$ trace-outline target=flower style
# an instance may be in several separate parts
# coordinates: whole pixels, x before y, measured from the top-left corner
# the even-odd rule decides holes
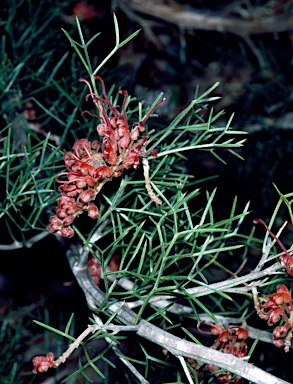
[[[213,324],[205,323],[199,323],[198,330],[202,333],[210,334],[215,335],[219,335],[211,348],[219,350],[224,353],[228,353],[232,354],[237,357],[242,357],[246,356],[247,352],[247,345],[245,341],[248,337],[248,332],[245,328],[237,326],[231,326],[227,329],[217,325]],[[210,331],[208,332],[202,331],[200,328],[201,325],[206,325],[210,327]]]
[[[97,132],[101,139],[101,143],[97,140],[91,142],[85,139],[76,140],[73,146],[73,151],[64,153],[64,161],[67,171],[57,175],[55,179],[60,185],[58,189],[61,194],[56,210],[56,215],[50,218],[49,231],[61,236],[70,238],[75,235],[71,225],[74,219],[84,211],[88,211],[88,216],[95,219],[99,216],[99,210],[93,202],[105,183],[115,177],[121,176],[124,171],[132,167],[136,169],[140,166],[140,161],[148,152],[143,151],[147,140],[144,124],[157,107],[167,99],[163,98],[146,114],[142,120],[137,122],[131,131],[128,122],[126,109],[128,97],[127,92],[123,90],[119,91],[123,96],[121,112],[112,104],[106,92],[104,81],[98,75],[93,78],[101,82],[104,97],[94,94],[90,83],[85,79],[79,79],[88,86],[90,93],[85,97],[92,99],[98,111],[97,115],[87,111],[82,112],[95,117],[101,121],[97,126]],[[155,202],[161,203],[150,188],[150,183],[146,179],[147,190],[150,196]],[[156,156],[154,149],[151,155]]]
[[[289,253],[286,249],[284,245],[282,243],[272,232],[264,221],[260,219],[254,219],[253,222],[255,224],[260,223],[264,225],[266,229],[270,234],[277,242],[280,246],[284,252],[284,254],[280,256],[279,261],[280,265],[285,267],[288,273],[293,276],[293,256],[292,258],[293,253],[291,252]]]
[[[282,320],[284,324],[275,328],[273,332],[273,343],[278,347],[285,346],[285,352],[288,352],[290,350],[293,327],[292,319],[293,315],[293,301],[290,293],[288,289],[285,285],[282,284],[277,286],[276,293],[269,294],[263,297],[259,301],[255,290],[254,295],[254,302],[257,313],[259,317],[267,321],[268,325],[272,326]]]
[[[231,326],[227,329],[224,328],[218,325],[203,322],[198,325],[198,329],[201,333],[210,334],[218,336],[211,348],[216,349],[224,353],[228,353],[232,354],[237,357],[241,358],[247,355],[248,348],[245,340],[249,337],[248,331],[244,328],[239,326]],[[240,376],[233,378],[233,375],[229,372],[222,372],[215,375],[219,383],[239,384],[242,380]],[[219,368],[213,365],[209,364],[205,366],[205,369],[211,372],[215,372],[219,370]],[[206,332],[201,330],[201,325],[205,325],[210,327],[210,331]]]

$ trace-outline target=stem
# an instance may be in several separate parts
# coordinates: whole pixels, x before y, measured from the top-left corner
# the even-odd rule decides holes
[[[149,172],[150,167],[149,166],[148,159],[145,157],[142,158],[143,169],[145,181],[146,184],[145,185],[148,193],[151,199],[158,204],[162,205],[162,200],[155,194],[152,188],[150,179]]]
[[[58,359],[54,361],[54,366],[57,367],[62,363],[64,363],[74,350],[78,348],[80,344],[88,335],[89,334],[95,331],[95,326],[91,325],[90,325],[70,346]]]

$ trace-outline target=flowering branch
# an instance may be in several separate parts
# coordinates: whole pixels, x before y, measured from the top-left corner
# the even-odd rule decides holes
[[[138,328],[134,326],[123,326],[103,325],[99,325],[95,324],[93,325],[89,325],[86,330],[79,335],[79,336],[60,357],[56,360],[54,360],[54,355],[51,351],[45,356],[36,356],[33,360],[34,369],[33,372],[36,373],[44,372],[51,368],[56,368],[62,363],[64,363],[73,352],[73,351],[79,347],[81,342],[91,333],[93,333],[98,330],[114,330],[113,334],[118,333],[116,332],[123,331],[135,330]]]
[[[56,211],[56,215],[51,217],[48,231],[53,232],[57,235],[70,238],[74,236],[74,231],[71,225],[75,218],[80,215],[83,211],[87,211],[90,218],[95,219],[99,216],[99,210],[93,202],[105,183],[115,177],[121,176],[125,170],[138,168],[140,164],[140,158],[144,158],[149,153],[144,150],[148,137],[144,135],[145,131],[144,124],[158,106],[167,99],[162,98],[140,121],[136,122],[131,131],[127,118],[127,104],[128,96],[126,91],[121,89],[120,93],[123,97],[121,112],[112,104],[106,92],[104,81],[98,76],[94,76],[94,80],[100,81],[102,87],[103,97],[95,94],[90,83],[81,77],[80,81],[87,85],[90,93],[85,98],[91,98],[98,111],[98,116],[86,110],[82,113],[87,113],[99,119],[101,123],[97,125],[97,132],[102,140],[102,144],[96,140],[92,142],[85,139],[77,140],[73,146],[73,151],[64,153],[64,160],[67,171],[59,174],[55,179],[60,185],[58,189],[61,194]],[[161,200],[155,195],[151,187],[148,164],[146,159],[143,164],[146,184],[146,188],[152,200],[161,205]],[[156,152],[152,149],[152,155],[156,157]]]
[[[137,314],[130,310],[124,305],[118,303],[108,304],[107,312],[116,316],[119,321],[127,325],[135,325],[137,328],[136,333],[140,336],[158,344],[169,351],[176,356],[181,356],[201,361],[205,363],[214,365],[259,384],[288,384],[287,382],[276,377],[230,354],[224,354],[216,350],[193,343],[179,338],[161,329],[142,319],[137,322]],[[85,294],[88,305],[94,309],[102,306],[105,300],[105,295],[101,290],[89,277],[87,269],[79,265],[79,251],[76,255],[76,248],[71,248],[67,253],[68,259],[73,272],[78,282]]]
[[[224,327],[214,324],[207,323],[203,322],[198,324],[198,330],[202,333],[216,335],[217,337],[213,344],[211,348],[214,349],[219,350],[224,353],[228,353],[240,358],[243,358],[247,356],[248,348],[246,341],[249,335],[248,331],[243,327],[232,325],[234,326],[229,326],[226,330]],[[224,382],[228,384],[239,384],[242,380],[240,375],[233,379],[230,372],[215,373],[218,382]],[[215,372],[219,370],[219,367],[209,364],[204,368],[211,372]],[[210,331],[204,331],[200,328],[203,325],[210,327]]]

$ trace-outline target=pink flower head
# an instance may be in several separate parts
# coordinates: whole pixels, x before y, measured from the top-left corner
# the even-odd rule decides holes
[[[97,207],[94,203],[90,202],[92,203],[89,203],[87,207],[84,208],[88,211],[88,216],[93,219],[96,219],[98,217],[99,213],[99,211]]]
[[[293,301],[290,293],[287,287],[283,284],[276,287],[276,292],[265,296],[261,298],[259,302],[256,296],[254,298],[255,306],[257,310],[258,315],[263,319],[267,320],[269,326],[274,325],[279,321],[283,321],[285,323],[283,325],[275,327],[273,331],[273,341],[275,345],[279,347],[285,345],[285,352],[288,352],[291,344],[292,330],[292,321],[291,321],[293,310]]]
[[[92,278],[96,285],[100,286],[100,282],[102,271],[101,266],[100,264],[93,255],[89,255],[88,262],[87,262],[89,274],[90,274]]]
[[[284,309],[280,308],[276,308],[274,309],[270,309],[267,314],[268,318],[268,324],[269,326],[273,325],[278,322],[280,321],[280,320],[284,315],[285,314]]]
[[[33,373],[36,373],[45,372],[51,367],[56,367],[55,363],[54,362],[54,354],[51,352],[50,352],[46,355],[48,356],[36,356],[32,361],[32,362],[34,366]]]
[[[75,140],[72,151],[64,153],[64,160],[66,171],[59,174],[55,179],[60,185],[58,189],[61,194],[56,211],[56,216],[51,217],[48,230],[60,236],[72,237],[74,232],[70,225],[78,215],[84,211],[88,211],[88,216],[94,219],[98,218],[99,210],[93,202],[105,182],[122,175],[124,171],[132,167],[136,169],[140,164],[140,158],[148,154],[144,150],[147,137],[142,135],[145,131],[144,125],[146,121],[153,112],[166,98],[161,99],[147,114],[143,119],[135,124],[131,132],[127,117],[127,111],[128,93],[122,89],[120,93],[123,97],[121,112],[112,104],[106,92],[104,81],[98,75],[93,78],[101,82],[103,96],[94,94],[90,83],[84,79],[79,80],[87,84],[90,92],[85,98],[91,97],[98,111],[97,115],[84,111],[101,120],[97,127],[97,132],[101,139],[101,143],[97,140],[91,141],[84,139]]]
[[[127,115],[126,106],[127,108],[128,95],[126,91],[122,90],[120,92],[123,97],[121,112],[112,104],[107,94],[104,82],[101,77],[95,75],[95,80],[101,81],[103,97],[100,96],[93,93],[92,87],[88,81],[82,78],[80,81],[86,83],[90,91],[86,98],[91,97],[98,111],[99,115],[94,115],[86,110],[90,115],[98,117],[102,122],[97,127],[97,132],[102,138],[102,151],[108,164],[113,165],[118,165],[122,156],[122,164],[121,168],[127,169],[134,165],[135,169],[139,165],[138,158],[146,154],[141,151],[142,145],[147,139],[145,136],[140,138],[140,135],[145,132],[144,124],[157,107],[167,99],[162,98],[147,114],[142,120],[134,124],[134,130],[130,131]],[[107,114],[110,109],[111,117]],[[125,160],[127,156],[129,160]]]

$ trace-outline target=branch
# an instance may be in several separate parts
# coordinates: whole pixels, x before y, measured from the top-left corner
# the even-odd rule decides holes
[[[256,270],[246,275],[207,285],[203,284],[203,286],[195,287],[186,289],[186,292],[196,297],[201,297],[219,291],[229,293],[241,293],[245,292],[250,291],[252,287],[258,284],[258,282],[251,283],[247,286],[243,287],[237,287],[237,285],[244,284],[250,281],[257,280],[264,277],[276,274],[278,269],[283,267],[278,263],[276,263],[262,271]],[[167,300],[175,299],[177,296],[169,295],[157,295],[149,299],[149,303],[150,303],[161,308],[168,306],[171,302]],[[173,312],[179,314],[190,313],[192,309],[188,309],[189,307],[176,303],[169,307],[167,311]],[[144,303],[143,299],[138,301],[124,304],[130,308],[134,308],[143,304]],[[177,294],[182,293],[178,290],[172,291]]]
[[[25,241],[21,242],[20,242],[16,240],[11,244],[0,244],[0,250],[13,250],[23,248],[23,247],[30,248],[37,242],[41,240],[50,234],[49,232],[45,231],[40,233]]]
[[[189,384],[194,384],[193,380],[192,379],[191,375],[189,371],[185,361],[183,357],[181,356],[178,357],[181,364],[183,368],[185,374],[188,380]]]
[[[111,339],[109,337],[105,337],[105,339],[111,346],[114,352],[119,358],[128,368],[139,380],[141,384],[149,384],[149,383],[138,371],[135,367],[127,358],[123,357],[122,353],[117,346],[117,343],[116,343]],[[99,317],[95,314],[93,316],[97,324],[96,326],[98,331],[99,329],[106,330],[112,330],[112,336],[120,331],[135,331],[137,330],[137,326],[128,326],[108,325],[104,325]]]
[[[258,384],[284,384],[288,382],[277,378],[269,373],[262,370],[230,354],[224,354],[216,350],[181,339],[159,328],[144,320],[140,320],[137,324],[137,314],[119,303],[113,303],[107,308],[108,314],[115,314],[117,319],[125,325],[137,325],[137,335],[153,342],[168,350],[177,357],[181,356],[186,358],[190,358],[201,361],[208,364],[212,364],[241,376]],[[85,268],[79,266],[79,252],[76,253],[74,248],[67,252],[67,257],[73,272],[80,286],[85,294],[88,303],[93,309],[100,308],[105,302],[105,294],[94,284]]]
[[[192,7],[179,6],[179,4],[173,5],[164,4],[163,2],[151,0],[146,1],[136,0],[118,0],[117,2],[119,7],[129,9],[133,12],[137,12],[146,16],[150,16],[169,23],[174,24],[181,28],[196,30],[216,31],[222,33],[229,32],[242,37],[248,37],[255,34],[274,33],[288,31],[293,29],[293,15],[276,15],[267,17],[257,18],[249,20],[245,20],[235,17],[228,17],[218,13],[204,12]]]
[[[282,32],[293,30],[293,14],[285,14],[253,18],[248,20],[237,17],[227,17],[224,13],[203,11],[189,6],[182,6],[178,4],[168,4],[155,0],[142,1],[140,0],[117,0],[118,6],[129,17],[141,24],[149,38],[158,45],[160,43],[154,41],[155,37],[149,25],[151,22],[142,16],[152,17],[162,22],[169,23],[176,25],[180,31],[187,30],[194,30],[215,31],[221,33],[225,33],[229,32],[242,38],[252,51],[258,61],[260,68],[266,69],[266,62],[261,52],[256,45],[251,39],[251,35],[270,33],[276,34]]]

